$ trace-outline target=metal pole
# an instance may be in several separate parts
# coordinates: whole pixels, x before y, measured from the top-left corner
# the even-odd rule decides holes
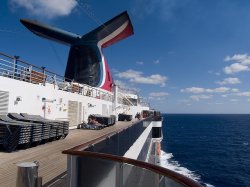
[[[17,56],[14,56],[13,67],[13,78],[15,78],[15,76],[17,68],[17,60],[21,57]]]
[[[29,66],[29,74],[30,74],[29,78],[29,82],[31,82],[32,78],[32,66]]]
[[[44,101],[44,118],[46,118],[46,110],[47,106],[46,105],[46,101]]]
[[[43,71],[43,85],[45,86],[46,79],[45,70],[46,67],[41,67]]]
[[[42,182],[41,178],[38,178],[38,166],[39,166],[38,162],[34,161],[36,162],[25,162],[18,164],[17,165],[18,169],[17,174],[16,187],[36,187],[40,185],[41,187],[41,182]]]

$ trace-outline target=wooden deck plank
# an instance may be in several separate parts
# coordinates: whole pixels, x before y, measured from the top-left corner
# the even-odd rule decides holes
[[[100,130],[86,130],[80,129],[70,130],[69,135],[64,139],[52,142],[42,145],[24,150],[19,150],[15,152],[9,153],[4,152],[0,151],[0,176],[1,186],[8,187],[14,187],[16,184],[17,168],[16,163],[27,162],[38,161],[40,165],[39,168],[39,176],[43,176],[43,185],[62,173],[66,171],[67,167],[67,155],[61,154],[62,151],[87,142],[109,133],[123,128],[129,126],[136,121],[132,121],[130,122],[118,122],[113,126]]]

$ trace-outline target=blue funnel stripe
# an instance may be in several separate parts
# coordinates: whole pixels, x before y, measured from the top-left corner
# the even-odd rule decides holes
[[[81,36],[64,30],[47,25],[43,24],[33,20],[24,19],[20,19],[21,23],[26,27],[32,32],[37,35],[41,37],[55,41],[61,43],[68,45],[72,45],[73,44],[81,38]]]

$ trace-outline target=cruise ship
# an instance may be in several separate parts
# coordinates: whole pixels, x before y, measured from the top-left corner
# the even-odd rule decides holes
[[[161,148],[160,143],[163,137],[161,129],[163,120],[159,112],[151,109],[147,103],[143,102],[139,95],[133,91],[122,88],[115,84],[103,53],[103,49],[133,34],[133,27],[127,12],[123,12],[97,28],[82,36],[32,20],[25,19],[19,20],[25,27],[37,36],[67,45],[70,49],[64,77],[50,71],[46,68],[37,66],[21,60],[16,56],[10,56],[0,52],[0,144],[1,148],[0,157],[0,176],[1,186],[31,187],[36,186],[66,186],[75,187],[88,186],[93,187],[132,186],[201,186],[200,184],[180,174],[159,166],[159,161]]]

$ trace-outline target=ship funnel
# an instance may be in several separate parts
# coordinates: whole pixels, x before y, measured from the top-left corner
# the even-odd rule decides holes
[[[65,77],[80,83],[87,84],[91,86],[98,87],[111,91],[111,88],[113,84],[113,80],[107,64],[103,55],[102,49],[111,45],[133,34],[133,28],[129,17],[126,11],[125,11],[107,22],[86,34],[82,36],[51,26],[32,20],[24,19],[20,20],[22,24],[35,34],[41,37],[64,44],[71,46],[69,54],[67,65],[65,73]]]

